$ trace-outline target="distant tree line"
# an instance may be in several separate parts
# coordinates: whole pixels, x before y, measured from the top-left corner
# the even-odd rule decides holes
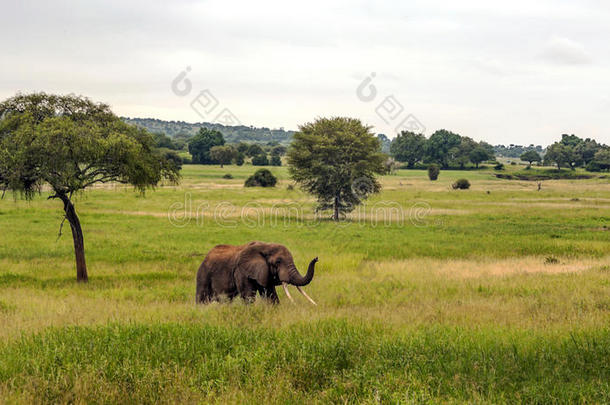
[[[544,165],[556,165],[558,169],[565,168],[569,168],[573,170],[578,167],[583,167],[589,171],[605,171],[610,170],[610,147],[589,138],[585,139],[580,138],[574,134],[570,135],[564,134],[561,140],[552,144],[548,147],[544,156]]]
[[[486,142],[476,142],[471,138],[460,135],[447,130],[442,129],[435,132],[428,139],[424,135],[407,131],[403,131],[391,142],[390,153],[397,161],[406,163],[409,168],[414,168],[418,163],[431,164],[438,164],[442,169],[455,168],[462,169],[471,164],[478,168],[479,164],[485,161],[494,159],[494,147]]]
[[[539,155],[543,155],[545,150],[541,145],[537,145],[531,144],[527,146],[511,144],[509,146],[499,145],[494,145],[494,152],[496,156],[500,156],[510,158],[519,158],[525,153],[529,151],[533,151],[539,154]]]
[[[610,170],[610,147],[589,138],[584,139],[577,136],[564,134],[561,139],[544,150],[541,145],[536,146],[532,145],[525,147],[511,144],[508,148],[501,145],[492,146],[485,142],[477,142],[470,138],[443,129],[435,132],[428,138],[421,134],[404,131],[391,141],[390,148],[390,155],[400,162],[406,163],[408,168],[414,168],[418,163],[429,164],[437,164],[444,169],[453,168],[462,169],[471,164],[478,168],[479,164],[486,161],[494,160],[496,153],[506,157],[515,157],[531,165],[536,162],[546,165],[555,165],[558,169],[567,168],[574,169],[582,167],[589,171],[603,171]],[[381,143],[383,138],[378,137]]]
[[[216,123],[203,122],[199,123],[189,123],[181,121],[167,121],[149,118],[136,118],[120,117],[124,122],[138,126],[146,129],[152,133],[162,133],[174,139],[188,139],[196,135],[201,128],[219,131],[223,134],[224,138],[227,143],[237,143],[241,142],[258,143],[276,142],[280,144],[288,145],[291,141],[295,131],[287,131],[282,128],[276,129],[272,129],[265,127],[259,127],[241,125],[233,126]]]
[[[610,154],[608,146],[598,143],[592,139],[582,139],[575,135],[562,134],[562,139],[546,148],[540,145],[531,144],[527,146],[513,144],[493,146],[485,142],[477,142],[470,138],[442,129],[435,132],[428,138],[421,134],[404,131],[391,141],[385,134],[376,134],[382,152],[390,155],[398,162],[405,163],[410,169],[420,164],[428,165],[434,163],[445,169],[451,168],[460,169],[473,166],[478,168],[481,162],[494,160],[496,156],[518,158],[531,166],[534,162],[546,165],[553,165],[560,169],[583,167],[590,171],[604,171],[610,169]],[[282,162],[281,158],[286,152],[286,148],[293,138],[294,131],[274,130],[242,126],[227,126],[209,123],[191,124],[179,121],[166,121],[154,119],[122,118],[123,121],[142,127],[152,132],[156,145],[164,154],[166,158],[177,163],[218,164],[222,165],[230,163],[241,165],[249,159],[254,166],[280,166]],[[177,152],[190,152],[192,160],[181,158]]]
[[[286,147],[275,142],[269,142],[265,145],[253,144],[242,142],[230,144],[226,144],[223,134],[219,131],[206,128],[201,128],[197,134],[188,141],[188,150],[192,157],[192,163],[199,164],[218,164],[222,167],[225,164],[233,163],[240,166],[244,164],[247,158],[250,158],[253,166],[282,166],[281,158],[286,152]]]

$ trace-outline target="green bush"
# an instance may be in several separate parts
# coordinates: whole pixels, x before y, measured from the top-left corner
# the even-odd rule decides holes
[[[605,170],[608,170],[608,166],[603,164],[596,161],[592,161],[586,165],[585,170],[591,172],[601,172]]]
[[[277,178],[267,169],[259,169],[251,176],[246,180],[244,186],[247,187],[274,187],[277,182]]]
[[[494,170],[500,171],[505,169],[505,167],[503,163],[498,162],[494,167]]]
[[[265,166],[269,165],[269,161],[266,154],[261,154],[254,156],[252,159],[252,165],[257,166]]]
[[[245,156],[244,153],[240,152],[238,152],[235,158],[235,163],[237,166],[241,166],[243,165],[245,160]]]
[[[440,169],[438,165],[434,164],[430,164],[428,167],[428,176],[431,181],[433,181],[437,180],[440,172]]]
[[[233,178],[232,174],[228,173],[224,175],[221,177],[224,179],[233,179]]]
[[[281,159],[279,155],[272,155],[271,158],[270,162],[271,166],[281,166]]]
[[[455,189],[469,189],[470,187],[470,182],[466,179],[461,178],[463,179],[459,179],[454,183],[452,184],[452,188]]]

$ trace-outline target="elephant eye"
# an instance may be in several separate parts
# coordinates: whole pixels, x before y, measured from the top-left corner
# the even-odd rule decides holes
[[[279,257],[276,262],[276,264],[278,264],[279,265],[281,261],[281,260]]]

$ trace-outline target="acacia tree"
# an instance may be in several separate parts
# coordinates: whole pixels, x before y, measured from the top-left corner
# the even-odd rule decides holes
[[[156,148],[153,136],[143,129],[123,123],[105,104],[95,103],[84,97],[70,95],[64,96],[36,93],[25,95],[19,94],[0,103],[0,187],[4,191],[9,190],[28,199],[41,192],[44,185],[51,189],[48,199],[59,199],[63,204],[64,213],[72,232],[76,261],[77,281],[88,282],[83,233],[72,199],[75,194],[99,183],[116,182],[132,185],[141,192],[156,185],[164,178],[174,182],[179,181],[179,167],[164,157]]]
[[[318,210],[333,210],[333,219],[338,222],[340,214],[350,212],[370,194],[380,191],[380,185],[374,175],[384,173],[383,164],[385,157],[380,150],[380,143],[371,131],[370,127],[365,126],[357,119],[338,117],[334,118],[321,118],[312,123],[303,124],[295,135],[288,151],[289,172],[294,180],[307,191],[317,196],[318,202]]]
[[[558,170],[560,170],[562,166],[569,166],[573,170],[575,169],[575,165],[577,161],[574,151],[572,146],[567,146],[561,142],[557,142],[549,146],[544,157],[545,163],[553,164],[553,163],[557,165]]]
[[[542,160],[541,156],[534,150],[530,150],[525,152],[520,156],[520,160],[528,162],[530,168],[534,161],[539,162]]]
[[[487,160],[491,157],[489,154],[488,150],[481,146],[476,146],[469,154],[468,156],[470,161],[476,165],[474,166],[478,169],[480,163]]]
[[[233,147],[229,145],[223,146],[215,146],[210,149],[210,158],[214,161],[218,162],[223,169],[224,164],[230,164],[232,160],[236,157],[237,152]]]

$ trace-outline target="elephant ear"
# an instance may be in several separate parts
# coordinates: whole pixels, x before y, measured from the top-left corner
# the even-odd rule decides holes
[[[251,242],[238,254],[236,266],[236,272],[250,279],[255,280],[260,286],[267,286],[270,281],[270,270],[266,258],[269,254],[269,245],[261,242]]]

